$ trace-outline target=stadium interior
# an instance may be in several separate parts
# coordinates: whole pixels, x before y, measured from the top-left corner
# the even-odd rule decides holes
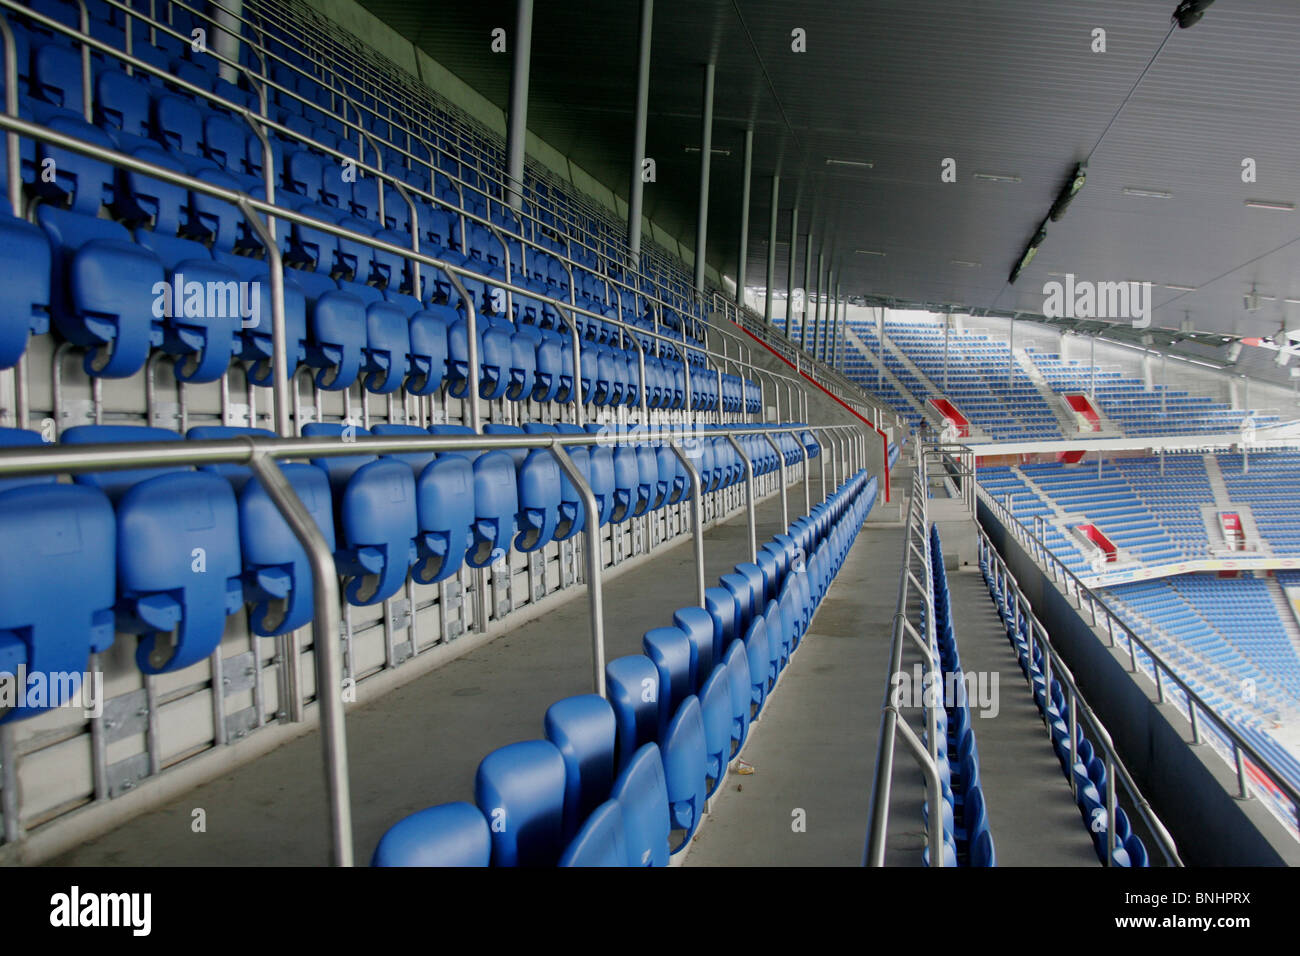
[[[1180,867],[1300,865],[1300,286],[1294,218],[1297,7],[1282,0],[895,2],[660,0],[559,4],[374,0],[0,0],[4,141],[0,316],[0,864],[13,865]]]

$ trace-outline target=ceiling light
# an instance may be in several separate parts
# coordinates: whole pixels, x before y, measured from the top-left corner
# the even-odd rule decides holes
[[[1122,191],[1125,195],[1148,198],[1169,199],[1173,198],[1173,194],[1165,191],[1128,187],[1124,187]]]
[[[711,148],[711,154],[730,157],[731,153],[730,149],[715,148]],[[684,146],[684,151],[687,153],[701,153],[701,146]]]
[[[1077,164],[1069,178],[1058,195],[1049,213],[1049,218],[1054,222],[1059,221],[1065,213],[1070,204],[1086,182],[1087,166],[1086,161]]]
[[[951,264],[971,268],[979,267],[981,263],[967,260],[953,259],[955,260],[950,260]]]
[[[1295,203],[1276,201],[1270,201],[1255,199],[1247,199],[1244,204],[1251,208],[1268,209],[1282,211],[1293,211],[1295,207]]]
[[[874,168],[874,163],[871,161],[860,161],[831,158],[827,158],[825,162],[827,166],[839,166],[870,169]]]
[[[1037,253],[1039,247],[1046,238],[1046,219],[1040,226],[1038,230],[1026,248],[1022,256],[1013,269],[1008,279],[1008,284],[1013,284],[1022,272],[1030,264]]]
[[[862,249],[855,250],[855,254],[882,257],[886,256],[886,253],[878,251]]]
[[[1187,28],[1199,22],[1207,9],[1215,0],[1181,0],[1171,19],[1176,22],[1180,28]]]
[[[1004,183],[1021,183],[1021,177],[1017,175],[996,174],[980,172],[975,172],[973,178],[984,181]]]
[[[1166,284],[1164,288],[1171,290],[1183,292],[1192,292],[1197,291],[1197,287],[1191,287],[1172,284]]]

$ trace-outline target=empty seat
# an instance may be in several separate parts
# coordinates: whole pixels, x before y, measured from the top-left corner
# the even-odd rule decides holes
[[[55,483],[52,477],[0,478],[0,673],[17,674],[21,666],[28,675],[44,675],[49,689],[48,706],[65,704],[62,693],[77,694],[91,654],[106,650],[114,641],[113,605],[115,597],[116,521],[109,499],[96,488]],[[0,430],[0,447],[43,444],[38,433],[6,428]],[[37,707],[19,706],[0,713],[0,721],[23,718],[39,711]]]
[[[673,832],[681,834],[670,840],[670,852],[679,852],[694,834],[703,815],[706,798],[709,791],[706,735],[699,699],[692,695],[686,698],[678,709],[663,738],[661,749],[664,765]]]
[[[665,773],[659,749],[654,743],[647,743],[636,751],[626,763],[614,784],[610,797],[619,803],[623,813],[625,840],[631,866],[666,866],[669,861],[670,821]]]
[[[629,655],[608,662],[606,666],[606,693],[615,715],[617,730],[617,756],[619,769],[623,768],[640,746],[646,743],[657,741],[660,729],[660,695],[658,671],[653,663],[643,655]]]
[[[381,839],[372,857],[371,865],[378,867],[485,867],[489,865],[493,841],[487,822],[478,808],[466,802],[456,802],[425,809],[409,816],[390,828]]]
[[[555,866],[564,847],[563,822],[566,792],[565,763],[561,752],[550,741],[532,740],[507,745],[488,754],[479,764],[475,781],[475,802],[489,823],[492,845],[492,865],[497,866]]]
[[[260,482],[253,479],[251,470],[243,466],[217,465],[203,468],[229,479],[237,494],[245,602],[251,604],[250,625],[255,634],[271,636],[287,633],[309,623],[314,615],[314,584],[307,555]],[[280,464],[281,470],[332,550],[335,542],[332,501],[327,475],[315,466],[296,463]],[[241,427],[202,426],[189,429],[189,440],[218,440],[250,435],[275,437],[269,430]]]
[[[614,778],[616,724],[613,710],[605,699],[591,694],[566,698],[551,705],[547,710],[544,721],[546,738],[558,748],[564,759],[566,776],[565,797],[565,837],[570,838],[593,810],[608,794]]]
[[[608,800],[593,811],[566,849],[559,862],[560,867],[625,867],[630,865],[625,822],[621,805],[615,800]]]
[[[343,592],[349,603],[360,606],[378,603],[395,594],[404,584],[408,570],[415,559],[418,528],[414,477],[410,468],[402,462],[363,454],[315,458],[311,463],[327,472],[333,494],[336,534],[335,561],[341,575],[348,579]],[[364,429],[337,424],[311,423],[303,426],[304,437],[334,438],[344,442],[368,434]]]
[[[118,576],[117,629],[142,636],[135,659],[142,672],[154,674],[181,669],[206,658],[221,642],[226,617],[242,607],[241,562],[237,505],[230,483],[214,474],[161,467],[77,474],[76,482],[102,489],[114,502],[117,520]],[[89,425],[70,428],[60,438],[63,444],[168,441],[180,441],[179,434],[161,429],[132,426]]]

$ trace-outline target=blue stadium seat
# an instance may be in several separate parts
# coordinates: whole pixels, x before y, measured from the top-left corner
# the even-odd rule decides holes
[[[606,664],[606,694],[616,718],[618,767],[622,769],[641,745],[659,740],[660,720],[660,692],[658,671],[648,657],[639,654],[616,658]]]
[[[626,867],[630,865],[626,831],[627,826],[620,803],[615,800],[608,800],[595,809],[569,844],[557,865],[564,867]]]
[[[692,692],[696,691],[713,669],[715,661],[714,653],[715,631],[713,620],[707,611],[698,607],[689,607],[676,610],[673,619],[674,626],[688,637],[691,647],[690,674],[690,685]]]
[[[708,792],[708,771],[706,733],[699,700],[692,694],[681,703],[664,736],[661,749],[667,785],[671,820],[674,832],[680,831],[682,836],[670,841],[670,852],[679,852],[693,836],[703,815]]]
[[[732,736],[733,714],[728,669],[720,663],[705,681],[699,693],[699,699],[705,735],[705,761],[708,796],[712,796],[720,786],[732,754]]]
[[[486,820],[478,808],[464,801],[432,807],[412,814],[390,828],[381,839],[372,857],[371,865],[377,867],[485,867],[489,865],[492,848],[492,837]]]
[[[691,677],[692,644],[689,638],[678,627],[658,627],[649,631],[643,636],[643,648],[645,655],[655,666],[658,676],[659,700],[659,724],[656,739],[664,740],[669,724],[681,703],[694,692]]]
[[[48,706],[62,705],[61,692],[78,693],[90,654],[106,650],[114,641],[113,609],[115,590],[116,524],[109,498],[95,488],[55,483],[52,477],[0,479],[0,673],[17,675],[20,667],[29,675],[47,674]],[[43,444],[38,433],[6,428],[0,430],[0,447]],[[0,714],[0,722],[24,718],[38,712],[39,708],[19,705]],[[52,677],[70,674],[71,684]]]
[[[154,255],[134,243],[125,228],[118,223],[43,204],[37,208],[37,221],[49,238],[54,258],[51,287],[53,324],[69,342],[89,349],[83,364],[87,375],[111,378],[128,378],[143,368],[151,347],[163,344],[161,316],[155,320],[146,305],[153,302],[165,284],[162,265]]]
[[[544,719],[545,735],[559,750],[564,759],[566,776],[565,801],[565,837],[570,839],[588,816],[607,796],[614,780],[616,725],[614,713],[609,703],[599,696],[588,694],[563,699],[549,706]]]
[[[556,864],[564,847],[564,811],[566,792],[565,762],[561,752],[548,740],[531,740],[507,745],[487,754],[479,764],[475,781],[475,802],[488,821],[491,832],[493,866],[549,867]]]
[[[344,591],[348,603],[360,606],[376,604],[394,595],[404,585],[408,569],[415,562],[418,526],[415,481],[411,470],[404,462],[363,454],[315,458],[311,463],[327,472],[333,496],[336,536],[335,561],[341,575],[348,579]],[[368,434],[364,428],[325,423],[309,423],[302,427],[304,437],[347,439],[349,434],[362,438]]]
[[[753,691],[746,649],[742,642],[737,642],[731,644],[723,659],[723,663],[727,670],[732,718],[731,729],[732,747],[730,756],[734,757],[739,753],[747,737],[753,706]]]
[[[625,830],[625,838],[631,866],[667,866],[669,858],[670,819],[666,778],[659,747],[648,742],[627,760],[614,784],[611,797],[622,808]]]
[[[78,474],[76,482],[100,488],[113,499],[117,518],[118,600],[115,610],[118,630],[142,635],[135,659],[142,672],[154,674],[178,670],[205,659],[221,642],[226,617],[242,607],[241,562],[237,505],[230,483],[214,474],[167,467]],[[70,428],[60,438],[66,444],[181,440],[179,434],[161,429],[136,426],[87,425]]]
[[[50,245],[44,233],[35,226],[12,215],[6,199],[0,205],[5,214],[0,214],[0,255],[9,265],[6,276],[5,295],[0,307],[0,369],[13,368],[27,349],[29,334],[45,334],[49,328],[51,257]]]
[[[252,606],[249,623],[255,635],[274,636],[290,632],[309,623],[314,615],[314,585],[308,556],[259,481],[253,479],[251,470],[243,466],[217,465],[202,468],[230,480],[237,497],[243,574],[244,600]],[[308,464],[288,463],[279,467],[333,551],[335,544],[332,498],[327,476],[321,469]],[[264,429],[222,426],[197,426],[186,432],[189,440],[217,440],[249,436],[274,437],[274,433]]]

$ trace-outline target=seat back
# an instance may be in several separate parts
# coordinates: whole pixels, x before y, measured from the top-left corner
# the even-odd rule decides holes
[[[638,654],[617,658],[606,664],[606,693],[616,719],[618,768],[624,768],[635,752],[645,743],[657,741],[660,727],[659,721],[660,693],[658,670],[648,657]]]
[[[492,847],[492,840],[488,824],[480,810],[467,802],[455,802],[428,808],[405,818],[389,829],[381,839],[372,857],[371,865],[377,867],[485,867],[489,865]]]
[[[670,838],[670,852],[679,852],[694,834],[702,817],[708,792],[707,754],[706,735],[699,699],[693,695],[686,698],[676,712],[663,739],[662,751],[667,785],[671,821],[676,838]]]
[[[691,649],[690,674],[690,687],[692,693],[698,690],[700,685],[712,671],[715,661],[714,653],[715,631],[713,619],[707,611],[698,607],[686,607],[675,612],[673,618],[674,626],[682,631],[690,641]]]
[[[492,845],[491,859],[494,866],[554,866],[564,848],[563,827],[565,792],[565,763],[560,751],[548,740],[532,740],[507,745],[488,754],[478,766],[475,784],[475,802],[489,823]]]
[[[569,839],[593,810],[608,794],[614,778],[616,723],[613,710],[606,700],[596,695],[587,694],[563,699],[549,706],[544,719],[545,735],[559,750],[564,759],[566,776],[564,826],[565,838]]]
[[[608,800],[593,811],[566,849],[559,862],[560,867],[625,867],[630,865],[627,843],[626,823],[621,805],[617,800]]]
[[[659,748],[654,743],[648,743],[638,749],[622,769],[611,792],[611,798],[620,804],[623,815],[625,836],[630,866],[666,866],[669,861],[670,820],[666,779]]]

